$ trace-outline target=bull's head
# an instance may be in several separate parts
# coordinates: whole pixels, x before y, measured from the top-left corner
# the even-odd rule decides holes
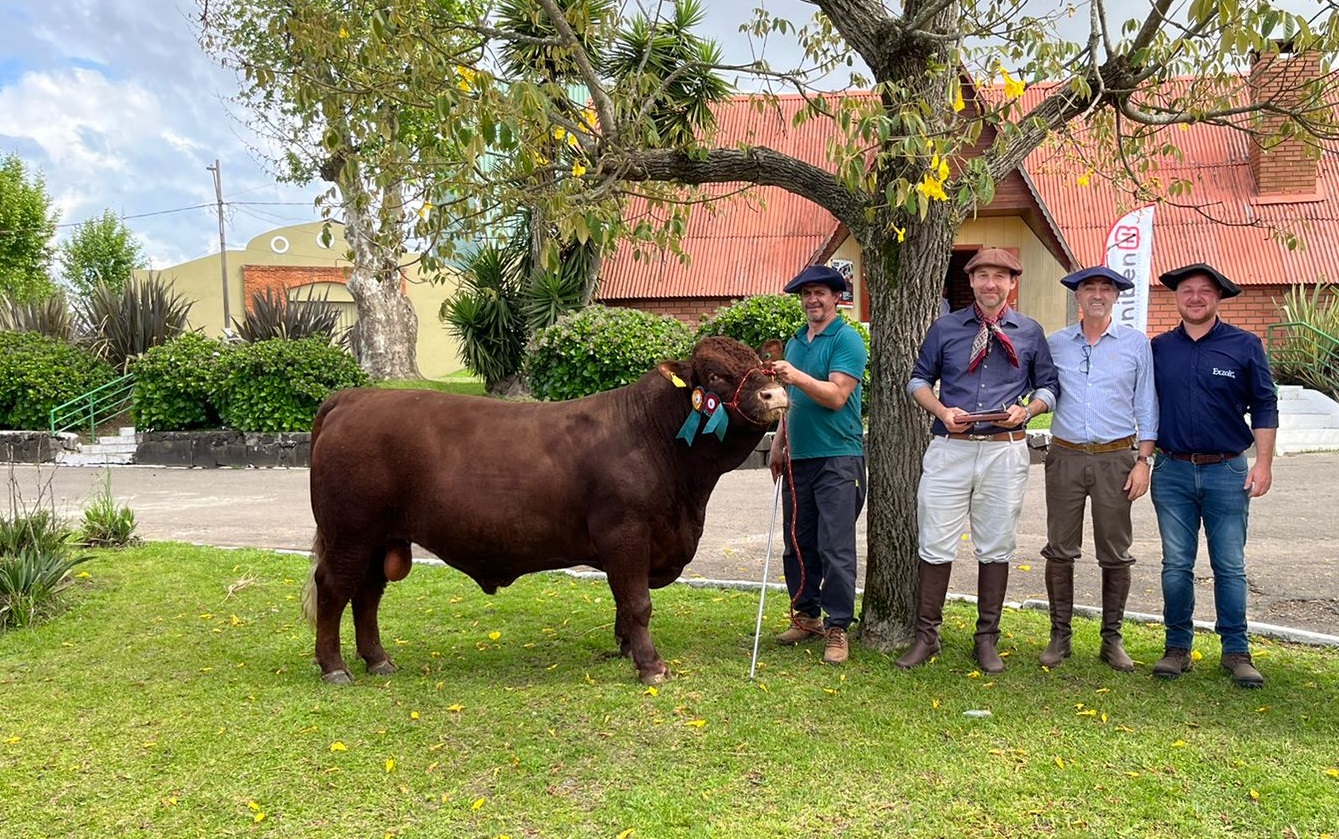
[[[685,389],[686,397],[697,388],[719,396],[723,410],[728,410],[732,419],[757,427],[767,427],[779,419],[788,407],[788,397],[784,388],[771,375],[771,361],[782,358],[783,346],[779,340],[768,340],[756,353],[738,340],[726,337],[708,337],[698,343],[689,359],[681,361],[665,361],[657,369],[667,380]]]

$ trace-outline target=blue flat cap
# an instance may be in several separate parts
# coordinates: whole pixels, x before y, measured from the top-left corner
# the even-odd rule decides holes
[[[1125,291],[1133,288],[1134,284],[1130,279],[1105,266],[1093,266],[1070,274],[1061,279],[1061,283],[1072,290],[1076,290],[1085,280],[1103,280],[1111,282],[1119,291]]]
[[[1163,273],[1160,277],[1161,282],[1167,287],[1174,291],[1183,280],[1194,275],[1203,275],[1220,287],[1222,300],[1241,295],[1242,289],[1216,269],[1204,263],[1195,263]]]
[[[822,265],[810,265],[803,270],[783,288],[784,293],[798,293],[804,285],[816,283],[828,286],[838,293],[848,290],[847,280],[842,274],[830,267]]]

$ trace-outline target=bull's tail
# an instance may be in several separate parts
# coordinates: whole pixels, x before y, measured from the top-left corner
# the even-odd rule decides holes
[[[324,538],[318,526],[312,549],[312,563],[308,579],[302,591],[301,604],[303,615],[314,629],[317,621],[317,592],[315,576],[325,549]]]

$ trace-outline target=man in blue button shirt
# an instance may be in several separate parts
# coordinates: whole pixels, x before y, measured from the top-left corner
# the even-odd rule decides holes
[[[1240,687],[1261,687],[1264,679],[1251,660],[1247,635],[1245,558],[1249,501],[1268,492],[1272,482],[1272,462],[1278,424],[1276,391],[1261,339],[1218,318],[1219,301],[1239,295],[1241,289],[1210,265],[1198,263],[1161,274],[1160,281],[1174,292],[1181,325],[1152,339],[1156,388],[1161,410],[1151,495],[1159,524],[1163,553],[1162,587],[1164,603],[1165,653],[1152,670],[1156,676],[1173,679],[1191,668],[1194,599],[1194,570],[1201,522],[1204,528],[1213,578],[1217,633],[1221,640],[1221,666]],[[1244,453],[1253,444],[1257,450],[1253,467]]]
[[[918,614],[913,645],[895,664],[904,669],[921,665],[940,650],[939,629],[953,561],[956,557],[964,525],[969,521],[978,565],[978,614],[973,654],[985,673],[1001,673],[1005,667],[996,649],[1000,631],[1000,620],[1030,466],[1025,427],[1027,420],[1050,409],[1057,378],[1041,324],[1016,312],[1007,302],[1022,273],[1022,265],[1010,251],[990,247],[975,254],[966,266],[975,304],[940,317],[930,326],[906,389],[915,402],[934,417],[932,439],[924,455],[918,494],[919,556]],[[996,415],[980,421],[973,414]]]
[[[1039,658],[1042,666],[1055,667],[1071,654],[1074,562],[1081,556],[1085,504],[1091,499],[1094,547],[1101,574],[1102,628],[1099,658],[1117,671],[1134,671],[1134,664],[1124,649],[1121,628],[1131,582],[1132,502],[1148,491],[1158,424],[1158,412],[1149,339],[1143,332],[1112,322],[1119,293],[1134,287],[1128,278],[1103,265],[1072,273],[1060,281],[1073,291],[1082,321],[1053,333],[1048,340],[1060,383],[1045,464],[1047,543],[1041,552],[1046,561],[1045,575],[1051,620],[1050,642]]]
[[[785,475],[783,571],[791,597],[792,626],[776,638],[780,644],[793,644],[822,635],[825,640],[824,662],[839,666],[849,656],[848,629],[854,618],[857,563],[855,526],[867,494],[860,390],[868,355],[863,338],[837,314],[837,302],[847,283],[844,277],[830,266],[809,266],[784,287],[785,292],[799,294],[807,321],[787,343],[784,360],[773,363],[777,380],[789,386],[790,408],[774,437],[769,462],[774,481]]]

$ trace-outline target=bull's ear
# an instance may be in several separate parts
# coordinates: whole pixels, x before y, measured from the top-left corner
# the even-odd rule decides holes
[[[782,360],[784,356],[784,345],[779,339],[769,339],[763,343],[761,347],[757,350],[760,359],[764,362],[768,362]]]
[[[693,373],[691,364],[683,361],[663,361],[657,366],[658,372],[678,388],[686,388],[690,386],[693,380]]]

